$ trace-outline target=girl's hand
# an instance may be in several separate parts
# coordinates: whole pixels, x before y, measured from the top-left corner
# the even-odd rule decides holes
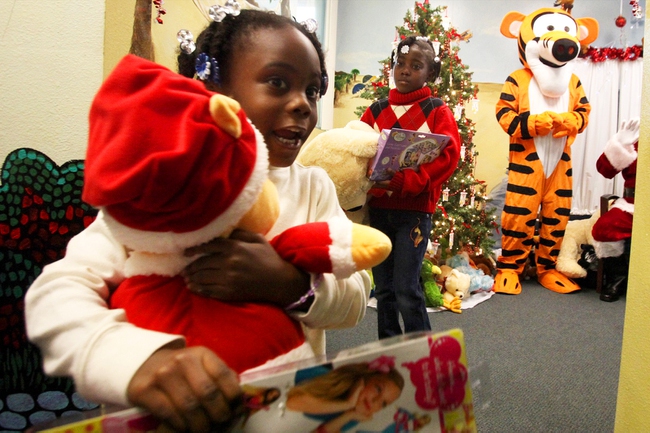
[[[308,274],[299,270],[291,264],[282,259],[264,237],[260,234],[242,230],[235,230],[229,238],[218,238],[205,244],[186,250],[185,255],[206,254],[185,267],[184,276],[189,289],[195,293],[225,301],[240,302],[244,301],[272,303],[284,307],[299,299],[309,289],[310,279]]]
[[[378,181],[373,184],[373,188],[386,189],[387,189],[390,184],[392,178],[396,172],[395,170],[388,168],[390,169],[386,169],[386,172],[391,175],[391,179],[386,180]]]
[[[388,187],[390,184],[390,180],[385,180],[383,181],[379,181],[374,183],[373,188],[386,189],[388,189]]]
[[[210,430],[211,426],[227,424],[243,412],[242,395],[237,374],[232,370],[217,356],[205,347],[177,348],[166,347],[155,352],[137,371],[131,380],[127,389],[127,395],[131,403],[145,409],[162,421],[165,427],[170,427],[175,431],[205,432]]]

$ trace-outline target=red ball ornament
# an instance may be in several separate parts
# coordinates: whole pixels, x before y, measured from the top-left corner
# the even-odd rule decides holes
[[[624,16],[620,15],[616,18],[615,22],[616,26],[620,28],[624,27],[626,24],[626,19]]]

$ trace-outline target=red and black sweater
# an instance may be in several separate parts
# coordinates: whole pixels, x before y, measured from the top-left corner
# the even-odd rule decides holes
[[[397,128],[448,135],[451,140],[440,156],[430,163],[422,164],[418,170],[402,170],[393,175],[388,190],[393,191],[390,195],[381,189],[372,189],[368,205],[376,208],[410,210],[433,213],[441,193],[441,185],[455,172],[460,156],[460,137],[456,121],[450,109],[441,99],[433,97],[429,86],[404,95],[395,89],[390,90],[388,98],[382,99],[369,106],[360,119],[378,131],[385,129]]]

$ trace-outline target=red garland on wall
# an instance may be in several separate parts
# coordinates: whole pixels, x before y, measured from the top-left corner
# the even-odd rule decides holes
[[[589,59],[594,62],[602,62],[606,60],[612,60],[633,61],[643,57],[643,45],[635,45],[625,48],[600,48],[588,47],[587,50],[580,54],[580,57]]]

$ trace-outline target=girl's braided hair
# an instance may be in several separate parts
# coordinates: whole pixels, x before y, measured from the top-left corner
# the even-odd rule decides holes
[[[196,49],[189,54],[180,49],[178,56],[178,71],[181,75],[191,78],[195,75],[196,58],[202,52],[217,60],[223,80],[227,81],[231,73],[229,67],[233,55],[240,49],[245,49],[245,44],[249,34],[257,30],[270,28],[279,29],[289,26],[296,28],[310,40],[317,52],[324,81],[327,82],[327,73],[325,63],[325,56],[320,42],[315,34],[310,32],[301,24],[289,18],[271,12],[256,10],[244,9],[238,16],[228,15],[220,22],[212,21],[200,34],[197,39]],[[320,89],[322,95],[325,89]]]

